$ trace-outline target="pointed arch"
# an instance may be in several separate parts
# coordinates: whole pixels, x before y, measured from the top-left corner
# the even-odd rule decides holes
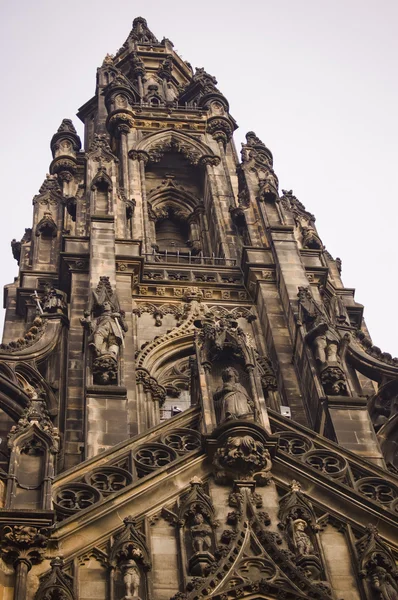
[[[166,129],[148,136],[141,140],[133,150],[132,153],[145,152],[151,162],[158,162],[161,158],[168,150],[172,149],[183,154],[186,159],[193,165],[203,165],[209,161],[213,164],[219,164],[220,158],[216,156],[209,146],[187,134],[182,132],[170,129]]]
[[[91,185],[91,190],[94,191],[99,187],[102,185],[107,187],[108,191],[112,191],[113,186],[112,183],[111,179],[104,168],[102,167],[103,168],[99,168],[97,173],[93,179]]]
[[[159,209],[163,208],[164,205],[175,205],[181,209],[183,208],[187,214],[192,214],[194,211],[201,203],[200,199],[190,193],[181,186],[169,185],[166,184],[151,191],[148,195],[148,202],[150,202],[152,208],[155,212]]]
[[[16,364],[15,371],[16,377],[21,381],[18,377],[18,375],[22,376],[27,381],[28,385],[41,392],[41,397],[44,401],[47,409],[51,417],[57,416],[58,411],[57,401],[51,388],[47,382],[39,372],[31,365],[24,362]],[[21,387],[25,387],[23,384]]]

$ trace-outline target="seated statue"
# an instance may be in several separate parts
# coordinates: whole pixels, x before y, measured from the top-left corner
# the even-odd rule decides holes
[[[232,419],[242,418],[253,414],[252,405],[252,401],[245,389],[239,382],[239,375],[236,369],[232,367],[227,367],[222,372],[222,377],[223,383],[222,387],[218,389],[214,395],[215,407],[219,423]]]

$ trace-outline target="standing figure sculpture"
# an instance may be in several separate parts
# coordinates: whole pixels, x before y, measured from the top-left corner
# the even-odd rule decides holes
[[[118,378],[118,360],[120,352],[120,347],[124,345],[124,335],[128,328],[125,319],[125,312],[120,310],[116,294],[112,290],[108,277],[101,277],[96,292],[93,292],[93,301],[89,310],[85,311],[84,318],[80,319],[81,323],[88,332],[88,345],[93,352],[95,357],[92,363],[93,381],[97,384],[102,385],[117,384]]]
[[[239,382],[239,375],[236,369],[232,367],[227,367],[222,372],[223,386],[217,390],[214,396],[215,405],[219,423],[232,419],[236,419],[246,417],[253,414],[252,405],[252,401],[245,389]]]
[[[102,306],[102,311],[100,315],[95,321],[91,340],[89,344],[94,350],[98,356],[107,355],[109,354],[115,358],[118,356],[120,347],[123,343],[124,336],[123,332],[127,332],[127,326],[124,319],[124,314],[122,311],[118,312],[114,312],[110,301],[105,301]]]
[[[371,581],[372,589],[376,592],[377,596],[375,596],[381,600],[398,600],[398,589],[397,582],[386,569],[380,566],[376,566],[373,570],[371,577]]]
[[[206,523],[204,517],[201,513],[196,513],[194,517],[194,524],[190,528],[190,532],[192,539],[192,545],[195,552],[199,552],[210,551],[211,547],[211,535],[212,531],[211,526]]]
[[[81,323],[87,328],[90,334],[89,339],[89,345],[93,350],[97,357],[109,355],[116,359],[118,356],[120,347],[123,343],[124,335],[128,328],[125,322],[123,311],[117,312],[114,311],[110,302],[106,301],[102,304],[100,315],[92,321],[89,313],[85,312],[85,318],[81,319]]]
[[[124,598],[127,600],[133,598],[138,598],[138,595],[140,583],[140,572],[136,562],[134,559],[129,559],[122,565],[123,581],[125,588],[125,594]]]
[[[293,541],[296,551],[299,556],[308,556],[316,554],[314,548],[309,536],[305,533],[305,529],[307,525],[306,521],[302,519],[297,519],[292,523],[293,533]]]

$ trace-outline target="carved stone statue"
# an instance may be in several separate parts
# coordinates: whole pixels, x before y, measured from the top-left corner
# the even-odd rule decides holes
[[[118,373],[118,359],[121,347],[124,343],[124,334],[128,329],[125,319],[125,312],[120,310],[116,294],[112,289],[108,277],[104,276],[100,278],[96,291],[93,291],[93,303],[90,310],[85,311],[84,316],[80,321],[89,333],[88,344],[96,357],[92,364],[94,382],[101,385],[117,383]]]
[[[370,578],[371,580],[371,585],[373,589],[378,595],[377,597],[384,600],[398,600],[398,588],[397,583],[394,579],[386,569],[380,566],[376,566],[373,570]]]
[[[125,599],[136,598],[138,597],[140,582],[141,578],[139,569],[135,560],[133,559],[129,559],[121,567],[123,575],[123,581],[125,588]]]
[[[297,519],[292,523],[293,531],[293,542],[297,552],[298,556],[308,556],[316,554],[314,548],[309,536],[305,533],[305,529],[307,525],[306,521],[302,519]]]
[[[190,528],[190,532],[192,539],[192,545],[195,552],[203,552],[210,551],[211,547],[211,536],[212,530],[210,525],[205,522],[204,516],[200,513],[196,513],[194,520],[194,524]]]
[[[320,367],[332,364],[336,364],[339,362],[338,355],[339,342],[337,337],[325,321],[320,320],[320,322],[309,332],[308,337],[309,341],[311,340],[315,359]]]
[[[124,319],[124,311],[114,312],[111,304],[108,300],[102,304],[100,316],[92,321],[90,315],[86,313],[84,319],[81,319],[81,323],[90,331],[89,346],[93,348],[96,356],[101,356],[110,355],[116,359],[119,353],[119,349],[123,342],[124,334],[127,330],[127,326]]]
[[[54,286],[47,284],[45,287],[45,294],[43,298],[43,311],[46,313],[56,313],[60,314],[67,313],[67,309],[66,294],[60,290],[56,289]]]
[[[236,419],[253,414],[252,406],[252,401],[245,389],[239,382],[239,375],[236,369],[232,367],[227,367],[222,372],[223,386],[217,390],[214,396],[216,411],[218,414],[220,423],[230,419]]]

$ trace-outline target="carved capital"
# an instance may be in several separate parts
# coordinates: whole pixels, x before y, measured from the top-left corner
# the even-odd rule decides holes
[[[0,546],[0,555],[6,563],[14,565],[19,562],[25,562],[30,570],[32,565],[40,563],[43,559],[48,540],[43,531],[36,527],[15,525],[13,526],[5,526],[2,531]]]
[[[129,153],[129,157],[130,159],[139,161],[144,163],[145,166],[148,163],[149,159],[149,155],[145,151],[141,150],[131,150]]]

